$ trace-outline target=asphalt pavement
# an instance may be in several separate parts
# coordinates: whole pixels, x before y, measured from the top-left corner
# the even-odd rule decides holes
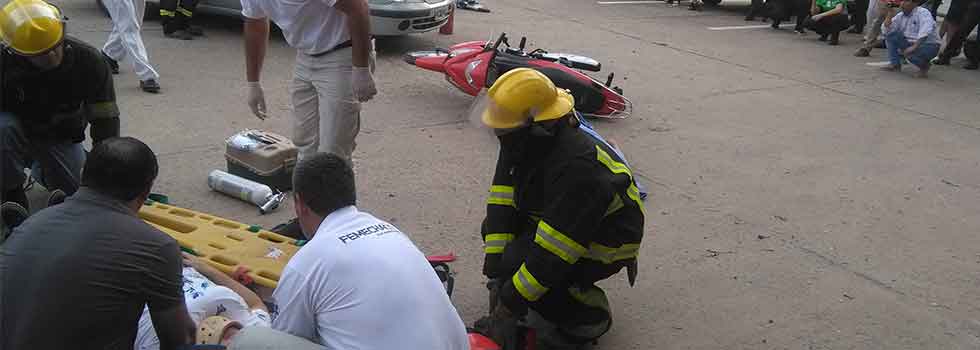
[[[507,33],[516,38],[526,34],[530,46],[591,56],[603,63],[603,74],[612,72],[635,106],[631,119],[596,124],[598,130],[624,147],[635,174],[651,193],[638,282],[630,288],[623,273],[601,283],[611,298],[615,321],[611,332],[599,342],[599,349],[980,349],[980,156],[980,72],[961,70],[962,57],[947,67],[935,67],[929,79],[914,79],[911,67],[902,73],[880,72],[873,64],[886,60],[884,50],[874,50],[870,59],[851,56],[861,40],[856,34],[842,34],[842,46],[832,47],[817,41],[815,33],[799,37],[789,29],[773,30],[761,22],[743,22],[746,3],[729,3],[697,13],[660,2],[600,2],[581,0],[484,0],[493,13],[457,12],[454,35],[427,34],[379,39],[378,97],[363,106],[362,130],[355,155],[360,207],[401,227],[424,252],[458,254],[455,303],[468,324],[487,311],[479,227],[497,150],[495,140],[465,117],[472,98],[452,88],[441,75],[406,65],[402,53]],[[164,90],[158,96],[141,92],[129,62],[122,62],[123,73],[115,78],[125,134],[142,138],[157,152],[162,167],[155,191],[169,195],[173,204],[268,228],[293,216],[291,203],[266,216],[250,205],[208,190],[207,173],[224,168],[223,141],[233,133],[251,127],[290,135],[288,87],[295,52],[275,33],[266,59],[263,81],[272,118],[263,122],[251,116],[245,104],[244,61],[240,19],[202,15],[196,19],[208,36],[191,42],[166,39],[154,17],[145,24],[144,39]],[[56,1],[70,18],[69,33],[100,47],[112,25],[92,0]]]

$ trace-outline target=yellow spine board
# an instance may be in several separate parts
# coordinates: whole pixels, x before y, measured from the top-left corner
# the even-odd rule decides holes
[[[140,217],[150,225],[173,237],[186,250],[190,250],[218,269],[231,275],[240,267],[248,268],[247,275],[256,283],[266,287],[275,288],[283,269],[288,261],[299,249],[294,239],[265,230],[249,231],[249,225],[178,207],[154,202],[143,206],[139,213]]]

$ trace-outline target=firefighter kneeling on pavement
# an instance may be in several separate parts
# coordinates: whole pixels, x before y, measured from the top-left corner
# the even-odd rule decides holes
[[[572,96],[552,83],[544,74],[522,67],[503,74],[476,105],[483,123],[493,129],[500,142],[500,150],[481,232],[485,243],[484,273],[490,280],[491,315],[477,322],[476,328],[492,338],[505,349],[523,348],[517,329],[519,324],[535,329],[538,349],[576,348],[591,343],[607,332],[612,324],[609,302],[604,292],[594,284],[614,275],[626,267],[631,286],[636,277],[637,257],[643,233],[644,217],[643,203],[629,167],[610,145],[580,130]]]

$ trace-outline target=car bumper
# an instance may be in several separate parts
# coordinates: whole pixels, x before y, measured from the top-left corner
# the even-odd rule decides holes
[[[447,1],[436,4],[420,3],[405,3],[394,5],[372,5],[370,10],[371,16],[371,27],[373,35],[399,35],[428,32],[437,29],[446,23],[449,17],[455,9],[453,1]]]

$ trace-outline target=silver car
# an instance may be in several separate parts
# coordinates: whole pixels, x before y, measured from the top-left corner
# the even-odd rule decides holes
[[[446,23],[451,13],[455,10],[454,5],[455,0],[368,0],[371,17],[372,34],[380,36],[392,36],[427,32],[437,29]],[[241,16],[241,5],[240,0],[201,0],[197,8],[203,12],[234,16]],[[148,10],[155,11],[155,7],[148,6]],[[154,0],[150,0],[151,3],[158,3]],[[102,0],[98,0],[100,7]]]

